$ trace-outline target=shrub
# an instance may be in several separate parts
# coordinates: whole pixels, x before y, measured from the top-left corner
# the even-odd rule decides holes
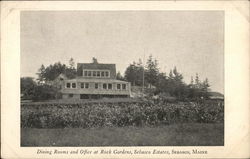
[[[224,122],[224,102],[215,101],[192,102],[166,103],[154,103],[147,101],[139,103],[80,103],[62,104],[58,103],[50,104],[21,104],[21,127],[48,128],[80,127],[85,128],[115,126],[120,127],[133,125],[134,126],[141,126],[146,125],[153,126],[162,124],[185,123],[189,122],[208,123]]]

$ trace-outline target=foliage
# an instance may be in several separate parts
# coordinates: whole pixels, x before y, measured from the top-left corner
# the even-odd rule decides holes
[[[61,74],[65,74],[67,77],[71,79],[76,77],[76,70],[74,65],[76,65],[72,57],[69,61],[69,66],[65,66],[67,65],[60,63],[62,62],[57,62],[52,65],[52,64],[47,67],[46,68],[43,64],[39,69],[37,75],[38,75],[38,79],[39,83],[43,83],[47,81],[52,81]]]
[[[158,61],[155,59],[153,59],[152,55],[150,55],[147,61],[147,63],[145,73],[145,80],[146,80],[150,87],[150,89],[153,84],[155,86],[157,84],[158,80],[159,70],[158,65]]]
[[[33,79],[34,78],[28,77],[24,77],[22,78],[21,79],[21,90],[22,98],[25,99],[31,99],[35,96],[33,94],[35,90],[36,84]]]
[[[36,101],[43,100],[56,99],[57,94],[58,96],[58,92],[57,88],[54,87],[50,85],[42,84],[44,85],[37,85],[34,90],[33,95],[33,96],[32,100]]]
[[[118,70],[118,74],[117,72],[116,77],[117,80],[121,80],[124,81],[125,79],[124,78]]]
[[[196,74],[195,81],[194,83],[193,78],[194,77],[191,77],[191,81],[189,85],[188,86],[188,98],[197,99],[204,98],[209,99],[207,98],[211,95],[209,95],[209,89],[210,85],[207,78],[202,82],[200,80],[198,74]]]
[[[129,82],[131,82],[132,86],[142,86],[143,84],[143,74],[144,76],[144,87],[150,86],[148,87],[152,90],[146,89],[143,90],[148,90],[143,93],[149,93],[150,95],[155,94],[165,94],[170,97],[174,97],[178,99],[179,100],[184,100],[188,98],[191,99],[196,99],[207,98],[209,97],[209,93],[208,93],[210,85],[209,84],[208,79],[202,82],[200,80],[198,74],[196,74],[195,83],[192,77],[191,82],[190,84],[186,84],[183,80],[183,76],[182,75],[175,66],[172,70],[171,68],[168,76],[164,73],[160,72],[158,66],[158,61],[151,56],[153,55],[150,55],[147,60],[146,66],[144,67],[140,59],[139,59],[138,63],[134,62],[128,66],[125,72],[125,79]],[[152,89],[151,86],[157,87],[155,88],[157,89]]]
[[[36,101],[41,100],[46,100],[58,98],[56,97],[59,96],[59,92],[58,89],[52,86],[45,84],[38,84],[30,77],[24,77],[26,78],[21,78],[21,94],[23,95],[22,99],[27,99]]]
[[[222,123],[224,119],[224,103],[219,101],[184,102],[174,103],[163,102],[155,103],[149,100],[149,101],[130,103],[123,102],[119,103],[80,103],[64,104],[60,103],[46,104],[21,104],[21,127],[46,128],[53,128],[76,127],[86,128],[97,127],[110,127],[115,126],[119,127],[128,126],[141,126],[145,125],[152,126],[179,123]]]
[[[168,84],[167,83],[168,88],[165,90],[169,90],[169,94],[172,96],[177,97],[179,99],[184,99],[186,96],[186,85],[183,81],[183,75],[178,72],[176,67],[174,67],[173,72],[171,69],[170,71],[168,79],[167,78]]]
[[[138,61],[140,62],[135,63],[137,62],[134,62],[128,66],[125,72],[125,79],[129,82],[131,82],[132,86],[142,86],[143,74],[143,69],[145,68],[143,68],[141,60]]]

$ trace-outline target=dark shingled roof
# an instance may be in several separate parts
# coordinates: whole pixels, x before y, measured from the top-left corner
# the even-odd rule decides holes
[[[82,76],[82,70],[85,69],[93,69],[106,70],[110,70],[110,76],[111,78],[115,78],[116,76],[116,66],[115,64],[111,64],[95,63],[77,63],[77,74],[78,76]]]
[[[82,68],[87,69],[99,69],[114,70],[115,68],[115,64],[109,64],[95,63],[77,63],[77,68],[81,68],[84,69]]]

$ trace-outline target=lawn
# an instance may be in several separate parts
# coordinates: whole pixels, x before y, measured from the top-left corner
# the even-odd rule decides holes
[[[224,125],[220,123],[221,124],[188,123],[186,124],[176,124],[160,126],[151,127],[147,126],[139,127],[132,126],[122,127],[112,127],[90,128],[89,129],[77,128],[51,129],[25,128],[21,128],[21,146],[70,146],[74,147],[79,146],[224,146]]]

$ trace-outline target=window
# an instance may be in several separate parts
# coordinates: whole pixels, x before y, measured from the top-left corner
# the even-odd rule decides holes
[[[109,72],[107,71],[105,71],[105,77],[109,77]]]
[[[126,89],[126,84],[122,84],[122,89]]]
[[[76,88],[76,83],[72,83],[72,88]]]
[[[97,71],[97,77],[100,77],[100,71]]]
[[[88,89],[89,87],[89,83],[85,83],[85,88]]]
[[[89,88],[89,83],[81,83],[81,88],[84,89],[84,88],[87,89]]]
[[[83,75],[81,76],[88,77],[107,77],[105,78],[110,77],[110,70],[107,69],[103,70],[105,69],[100,70],[102,69],[95,69],[91,70],[85,69],[87,70],[83,69]]]
[[[92,73],[91,72],[93,71],[88,71],[88,75],[90,78]]]
[[[81,83],[81,88],[84,88],[84,83]]]
[[[84,76],[87,76],[88,75],[88,71],[84,71]]]
[[[72,87],[71,86],[71,83],[67,83],[66,86],[68,88]]]
[[[98,89],[98,83],[95,83],[95,89]]]
[[[112,84],[108,84],[108,89],[112,89]]]
[[[103,85],[103,89],[107,89],[107,84],[105,82]]]
[[[69,98],[72,98],[73,96],[73,94],[69,94]]]
[[[121,89],[121,84],[117,84],[117,89]]]
[[[105,77],[103,76],[105,75],[103,71],[101,73],[101,77]]]

